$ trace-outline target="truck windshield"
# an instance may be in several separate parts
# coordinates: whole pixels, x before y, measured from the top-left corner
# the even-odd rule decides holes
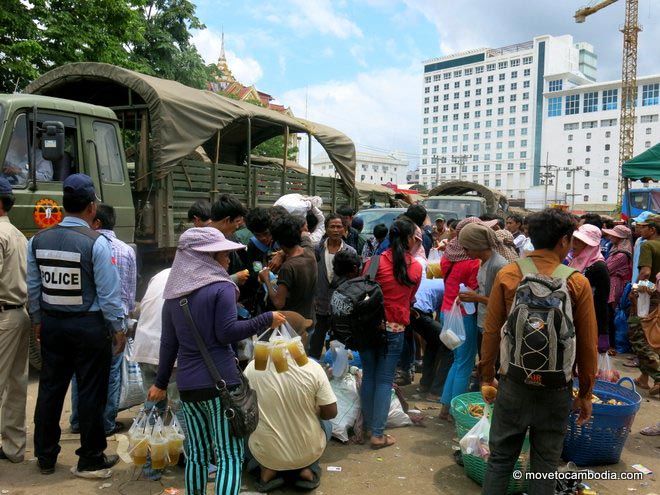
[[[480,199],[473,200],[465,199],[458,197],[456,199],[440,198],[431,198],[424,200],[424,204],[427,209],[438,209],[451,212],[456,214],[457,218],[461,219],[471,216],[480,216],[484,214],[485,210]]]

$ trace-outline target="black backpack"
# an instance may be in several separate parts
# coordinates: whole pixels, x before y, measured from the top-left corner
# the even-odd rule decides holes
[[[378,269],[380,256],[373,256],[367,273],[363,276],[347,280],[340,284],[333,293],[330,303],[332,337],[345,345],[349,349],[360,351],[381,346],[386,342],[384,304],[383,294],[380,286],[375,280]]]

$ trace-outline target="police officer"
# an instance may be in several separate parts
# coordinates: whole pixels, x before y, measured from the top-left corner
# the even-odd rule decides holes
[[[109,241],[90,227],[96,216],[96,194],[91,178],[83,174],[75,174],[68,177],[63,184],[63,205],[67,216],[59,225],[35,234],[28,246],[28,270],[27,279],[30,315],[35,333],[41,344],[42,362],[37,403],[35,413],[35,453],[42,474],[53,474],[60,449],[59,442],[61,432],[59,424],[65,395],[75,372],[79,389],[78,413],[80,420],[81,447],[75,452],[80,458],[72,473],[84,478],[108,477],[110,468],[118,462],[118,455],[107,456],[103,453],[107,446],[103,423],[103,413],[107,399],[108,379],[114,340],[115,354],[123,350],[125,339],[119,275],[115,266]]]
[[[0,176],[0,405],[2,445],[0,449],[0,459],[8,460],[12,462],[23,462],[26,444],[25,414],[27,391],[27,375],[30,323],[25,306],[27,302],[26,273],[26,257],[27,239],[9,220],[8,213],[12,208],[15,200],[10,183],[4,178]]]

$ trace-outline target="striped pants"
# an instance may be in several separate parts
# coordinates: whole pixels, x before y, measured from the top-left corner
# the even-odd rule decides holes
[[[220,397],[208,400],[192,402],[182,401],[183,409],[188,435],[188,444],[187,459],[185,471],[185,486],[187,495],[205,495],[208,478],[208,468],[211,461],[211,452],[214,451],[218,464],[218,470],[215,483],[215,495],[234,495],[239,493],[241,485],[242,464],[244,457],[244,440],[234,437],[230,430],[230,426],[222,411]]]

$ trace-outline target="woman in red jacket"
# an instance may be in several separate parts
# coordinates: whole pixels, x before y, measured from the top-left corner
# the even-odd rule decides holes
[[[470,375],[474,367],[477,350],[477,313],[469,315],[461,308],[466,336],[465,342],[454,350],[454,360],[444,385],[441,399],[442,407],[439,419],[450,420],[449,412],[451,401],[454,397],[467,391]],[[459,294],[461,284],[472,290],[476,290],[478,286],[477,277],[480,262],[476,259],[471,259],[456,237],[449,242],[441,262],[441,268],[444,275],[445,289],[441,310],[443,321],[446,321],[446,315],[451,309]],[[477,217],[468,217],[457,224],[456,229],[457,235],[464,226],[470,223],[483,223]]]
[[[386,344],[360,351],[363,368],[363,376],[361,390],[361,398],[365,431],[371,431],[371,447],[375,449],[391,446],[396,442],[393,436],[383,434],[390,406],[392,385],[396,366],[402,351],[405,327],[410,323],[410,309],[422,277],[422,267],[412,256],[409,251],[414,243],[415,226],[410,220],[403,218],[395,221],[389,231],[390,247],[380,256],[378,268],[375,279],[379,284],[383,293],[386,324]],[[364,273],[368,272],[372,259],[365,266]]]

